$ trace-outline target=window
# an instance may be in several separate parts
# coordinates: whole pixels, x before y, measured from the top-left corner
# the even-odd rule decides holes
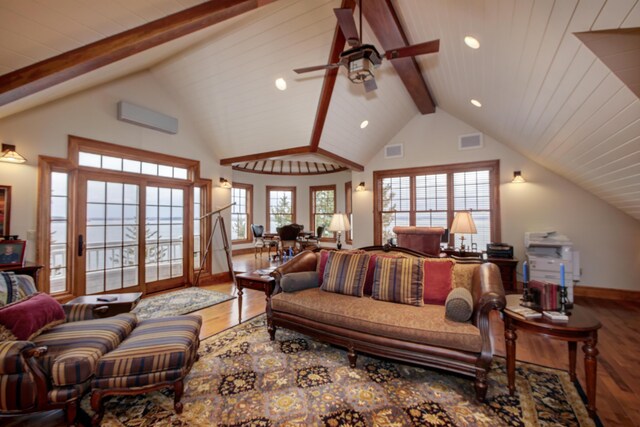
[[[345,212],[348,218],[351,225],[351,229],[345,233],[345,241],[348,245],[353,243],[353,219],[352,210],[353,212],[352,205],[352,182],[350,181],[345,183]]]
[[[44,266],[40,288],[62,298],[76,295],[138,291],[149,293],[181,286],[188,283],[202,256],[202,238],[210,222],[209,218],[200,220],[203,211],[210,211],[210,201],[207,195],[211,190],[211,181],[196,177],[200,162],[77,137],[69,136],[69,157],[64,159],[42,156],[40,163],[40,188],[47,189],[39,194],[38,230],[38,259]],[[210,275],[211,262],[208,258],[204,273]]]
[[[336,192],[336,185],[329,185],[327,186],[310,186],[310,205],[311,223],[310,230],[315,233],[317,227],[324,226],[325,228],[321,237],[328,237],[333,234],[328,229],[332,217],[336,210],[336,200],[335,196]]]
[[[489,161],[388,171],[374,171],[376,209],[374,218],[375,244],[383,244],[396,235],[392,232],[393,226],[408,226],[408,225],[449,228],[457,211],[470,210],[477,228],[477,234],[465,236],[466,241],[481,251],[489,242],[500,241],[499,214],[499,160]],[[452,236],[451,245],[460,246],[460,236]]]
[[[266,186],[267,200],[267,208],[268,212],[266,229],[271,233],[277,233],[276,229],[284,225],[291,224],[296,222],[296,187],[284,187]]]
[[[253,186],[249,184],[234,183],[231,192],[231,201],[236,204],[232,206],[231,219],[231,234],[233,243],[248,243],[252,241],[252,235],[250,231],[250,226],[252,223],[252,200]]]

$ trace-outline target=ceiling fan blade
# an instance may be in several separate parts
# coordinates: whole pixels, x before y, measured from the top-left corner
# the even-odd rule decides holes
[[[353,15],[353,11],[349,8],[335,8],[334,12],[337,18],[338,23],[342,32],[346,39],[348,44],[353,47],[360,45],[360,41],[358,33]]]
[[[331,64],[315,66],[308,67],[295,69],[293,71],[299,74],[314,71],[326,69],[331,69],[339,67],[341,65],[338,63],[334,64]]]
[[[426,42],[408,46],[390,50],[384,53],[385,59],[393,59],[414,56],[425,54],[438,52],[440,43],[439,39]]]
[[[377,85],[375,79],[376,78],[371,78],[371,79],[364,81],[365,92],[369,92],[373,91],[377,89]]]

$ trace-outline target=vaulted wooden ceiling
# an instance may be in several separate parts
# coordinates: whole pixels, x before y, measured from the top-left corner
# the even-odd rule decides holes
[[[365,0],[364,40],[384,50],[388,33],[378,34],[374,17],[368,16],[367,3],[393,8],[409,44],[440,38],[440,53],[416,58],[416,64],[437,106],[573,181],[640,220],[640,99],[573,33],[640,27],[640,2],[633,0],[478,0]],[[325,78],[324,72],[295,76],[293,68],[327,63],[336,34],[336,21],[332,9],[343,4],[338,0],[279,0],[269,4],[224,0],[230,4],[242,3],[251,10],[49,88],[1,106],[0,117],[142,69],[148,69],[190,114],[201,133],[221,159],[245,160],[256,153],[271,152],[270,158],[293,152],[307,155],[317,142],[317,161],[329,161],[359,169],[420,111],[389,60],[377,72],[378,91],[366,95],[361,87],[349,83],[342,70],[338,70],[322,130],[318,135],[316,121]],[[11,0],[0,2],[0,73],[7,73],[197,5],[201,1],[177,0],[79,1]],[[481,48],[472,51],[461,42],[467,33],[480,39]],[[275,78],[285,77],[289,88],[281,93],[274,86]],[[481,110],[468,103],[472,97],[482,101]],[[359,129],[361,120],[369,120],[367,129]]]

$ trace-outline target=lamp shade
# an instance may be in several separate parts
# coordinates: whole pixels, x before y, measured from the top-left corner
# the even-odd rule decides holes
[[[477,230],[473,219],[469,211],[461,211],[456,213],[453,222],[450,233],[455,234],[461,233],[472,234],[476,234]]]
[[[336,232],[349,231],[351,228],[350,223],[346,214],[342,213],[337,213],[333,215],[332,219],[328,228],[329,231]]]
[[[26,159],[21,155],[15,151],[15,146],[8,144],[2,144],[2,152],[0,155],[0,161],[10,163],[25,163]]]

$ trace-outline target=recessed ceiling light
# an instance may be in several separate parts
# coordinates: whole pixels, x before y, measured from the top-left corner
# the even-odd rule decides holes
[[[470,101],[472,105],[476,106],[477,107],[482,107],[481,101],[480,103],[479,101],[475,99],[471,99]]]
[[[469,36],[465,36],[464,41],[466,45],[473,49],[477,49],[480,47],[480,43],[479,42],[475,37]]]
[[[360,127],[362,129],[366,128],[367,127],[369,123],[368,120],[365,120],[361,122]]]
[[[286,81],[282,78],[278,78],[275,82],[276,87],[280,90],[283,91],[287,89],[287,85]]]

